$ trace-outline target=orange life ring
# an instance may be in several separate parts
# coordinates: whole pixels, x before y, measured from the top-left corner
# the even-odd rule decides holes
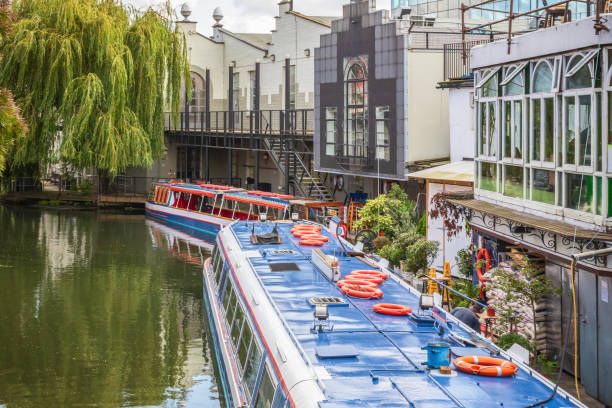
[[[311,239],[320,240],[324,242],[330,241],[329,240],[329,238],[323,235],[322,235],[315,233],[307,233],[305,234],[301,234],[301,238],[306,239]]]
[[[315,246],[320,246],[324,245],[324,241],[312,239],[302,239],[298,242],[300,245]]]
[[[374,275],[357,275],[349,274],[343,279],[348,280],[363,280],[371,282],[378,284],[381,284],[383,281],[382,277]]]
[[[352,280],[347,280],[346,278],[337,282],[337,286],[341,288],[346,285],[353,285],[370,286],[376,288],[377,284],[373,282],[365,280],[360,280],[356,279]]]
[[[388,278],[388,273],[378,270],[355,270],[351,272],[351,275],[354,275],[377,276],[385,280]]]
[[[314,226],[296,226],[290,229],[292,230],[289,230],[293,233],[298,232],[319,232],[321,231],[321,227],[312,225]]]
[[[484,257],[486,261],[485,274],[490,268],[491,270],[491,259],[489,251],[485,248],[483,248],[479,250],[477,257],[477,264],[478,266],[480,264],[479,263],[483,258]],[[483,283],[487,281],[485,277],[481,267],[477,266],[476,271],[477,271],[478,279]]]
[[[482,356],[465,356],[454,359],[454,364],[458,370],[468,374],[493,377],[507,377],[513,375],[518,371],[518,367],[510,361],[497,358]]]
[[[318,232],[314,230],[297,230],[293,232],[293,236],[296,237],[303,237],[307,235],[318,235]]]
[[[383,297],[383,292],[379,289],[375,287],[366,285],[358,285],[346,284],[341,287],[341,291],[345,294],[352,297],[367,299],[379,299]]]
[[[387,315],[400,316],[404,316],[412,313],[412,308],[403,305],[393,304],[383,304],[381,303],[374,305],[373,310],[378,313]]]

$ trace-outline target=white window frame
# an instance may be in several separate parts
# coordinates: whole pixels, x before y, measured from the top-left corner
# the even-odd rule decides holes
[[[500,135],[500,123],[499,86],[497,96],[492,96],[483,97],[481,89],[476,93],[478,97],[476,101],[476,122],[476,156],[488,160],[495,160],[499,157]],[[489,113],[491,104],[495,110],[496,125],[495,132],[493,136],[493,141],[496,145],[496,151],[494,155],[489,154],[491,150],[489,141],[490,125],[490,115]],[[498,68],[480,73],[481,79],[477,88],[481,88],[485,84],[499,72],[501,68]],[[481,144],[482,136],[481,132],[482,116],[482,104],[484,104],[485,110],[485,141],[484,145]]]
[[[558,113],[557,98],[555,98],[555,82],[558,88],[558,76],[557,71],[558,60],[543,59],[532,63],[529,103],[529,140],[528,138],[529,148],[530,162],[532,166],[548,169],[555,169],[557,155]],[[546,124],[545,99],[552,99],[554,112],[553,119],[553,134],[551,135],[553,143],[553,161],[545,161],[545,132]],[[538,68],[543,65],[548,66],[551,71],[551,92],[535,92],[535,74]],[[534,107],[535,103],[540,103],[540,153],[539,157],[534,157]]]

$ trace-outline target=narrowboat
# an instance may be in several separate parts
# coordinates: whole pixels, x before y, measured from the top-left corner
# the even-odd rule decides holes
[[[248,191],[244,189],[227,186],[203,183],[196,184],[155,182],[151,185],[145,205],[146,215],[152,218],[176,228],[188,228],[191,235],[213,241],[220,229],[227,226],[237,220],[257,220],[263,213],[269,220],[289,218],[291,209],[296,211],[297,217],[320,221],[340,213],[337,209],[343,206],[343,202],[323,202],[305,199],[299,199],[293,196],[260,191]]]
[[[206,260],[203,273],[205,302],[222,377],[221,383],[230,407],[308,407],[329,408],[352,407],[502,407],[506,408],[543,407],[584,407],[580,402],[529,367],[474,332],[386,268],[383,260],[361,254],[345,240],[336,236],[338,218],[327,228],[314,223],[285,221],[272,222],[262,219],[258,221],[244,220],[235,222],[219,231],[211,258]]]

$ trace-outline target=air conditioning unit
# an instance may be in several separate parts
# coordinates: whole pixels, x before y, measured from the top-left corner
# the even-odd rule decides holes
[[[423,26],[425,21],[424,16],[420,15],[410,15],[409,17],[409,21],[416,26]]]
[[[422,25],[429,27],[433,27],[435,22],[435,17],[425,17],[424,20],[424,24]]]

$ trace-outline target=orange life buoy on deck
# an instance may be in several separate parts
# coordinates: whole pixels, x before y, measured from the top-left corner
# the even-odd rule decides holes
[[[310,239],[302,239],[298,242],[300,245],[313,246],[320,246],[324,245],[324,241],[320,240]]]
[[[363,280],[371,282],[378,284],[381,284],[383,281],[382,277],[374,275],[358,275],[348,274],[344,279],[348,281],[348,280],[352,281],[353,280]]]
[[[311,239],[320,240],[324,242],[330,241],[329,240],[329,238],[323,235],[322,235],[315,233],[306,233],[308,234],[303,234],[302,233],[301,238],[306,239]]]
[[[468,374],[493,377],[507,377],[513,375],[518,371],[518,367],[510,361],[497,358],[482,356],[465,356],[454,359],[454,364],[458,370]]]
[[[353,285],[370,286],[376,288],[377,284],[373,282],[365,280],[356,280],[358,279],[350,280],[346,280],[346,278],[337,282],[337,287],[338,285],[341,289],[344,285]]]
[[[374,305],[373,310],[378,313],[387,315],[400,316],[404,316],[410,314],[412,311],[412,309],[408,307],[403,305],[391,304],[383,304],[382,303]]]
[[[378,270],[355,270],[351,272],[351,275],[354,275],[377,276],[385,280],[388,278],[388,273]]]
[[[491,267],[491,259],[489,251],[485,248],[483,248],[479,250],[477,257],[477,266],[480,262],[483,258],[484,257],[486,261],[485,274]],[[478,279],[483,283],[487,281],[485,277],[481,267],[479,266],[478,265],[476,269],[478,275]]]
[[[341,291],[348,296],[365,299],[379,299],[383,297],[383,292],[379,289],[375,287],[366,285],[360,285],[346,284],[341,287]]]

